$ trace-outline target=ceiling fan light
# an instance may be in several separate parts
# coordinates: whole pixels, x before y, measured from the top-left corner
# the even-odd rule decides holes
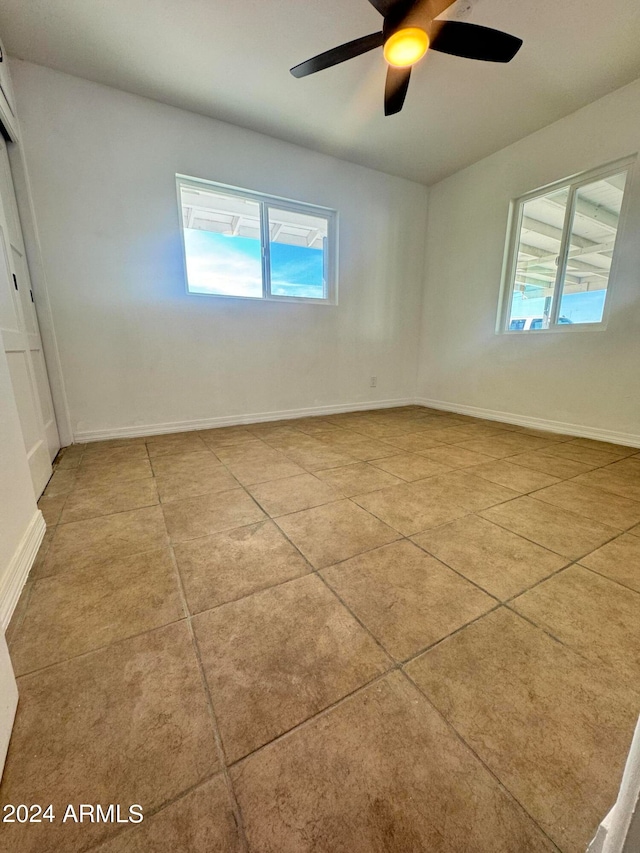
[[[384,57],[389,64],[396,67],[408,67],[414,64],[424,56],[429,48],[430,40],[426,31],[417,27],[406,27],[395,32],[388,38],[384,45]]]

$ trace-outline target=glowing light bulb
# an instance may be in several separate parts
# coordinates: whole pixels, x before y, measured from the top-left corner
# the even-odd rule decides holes
[[[407,67],[413,65],[425,55],[429,47],[430,41],[426,31],[417,27],[407,27],[397,31],[388,38],[384,46],[384,57],[389,64],[396,67]]]

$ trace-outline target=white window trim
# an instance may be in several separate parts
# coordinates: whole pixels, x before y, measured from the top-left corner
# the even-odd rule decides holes
[[[552,303],[553,309],[550,328],[536,329],[534,333],[536,337],[542,334],[572,334],[593,331],[605,331],[609,319],[612,290],[615,286],[619,261],[618,244],[625,226],[637,153],[611,163],[559,180],[512,199],[510,203],[496,330],[496,334],[524,336],[522,330],[509,330],[510,316],[514,289],[523,207],[527,202],[563,188],[569,188],[569,193],[563,227],[562,242],[559,253],[559,261]],[[560,308],[561,292],[569,249],[569,235],[574,213],[576,191],[582,187],[601,179],[620,173],[624,170],[628,172],[616,236],[602,319],[599,323],[557,324]]]
[[[185,291],[189,297],[197,297],[248,301],[256,303],[267,302],[283,302],[318,305],[338,305],[338,214],[336,210],[308,203],[265,194],[190,176],[176,174],[176,186],[183,260]],[[260,207],[260,219],[262,255],[262,296],[258,297],[223,294],[196,293],[189,290],[184,233],[185,228],[182,209],[181,187],[192,187],[199,190],[205,187],[257,203]],[[268,226],[268,210],[269,206],[327,219],[327,245],[325,297],[321,299],[305,297],[297,297],[277,295],[270,292],[270,244]]]

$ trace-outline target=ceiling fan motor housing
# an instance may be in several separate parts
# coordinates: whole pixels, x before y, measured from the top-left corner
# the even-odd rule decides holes
[[[433,20],[453,4],[456,0],[407,0],[395,7],[391,13],[385,17],[383,25],[383,33],[385,41],[398,30],[410,27],[416,27],[424,29],[431,38],[432,24]]]

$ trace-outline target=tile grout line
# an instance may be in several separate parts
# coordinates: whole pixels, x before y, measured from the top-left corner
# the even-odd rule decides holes
[[[409,675],[403,667],[401,670],[403,676],[408,682],[425,700],[455,736],[458,741],[471,752],[479,763],[486,771],[497,783],[500,789],[514,802],[539,830],[543,836],[551,842],[556,850],[562,853],[561,848],[541,826],[520,801],[507,786],[491,768],[480,756],[471,744],[469,744],[456,728],[445,716],[429,697]]]
[[[617,579],[610,576],[594,568],[587,566],[577,560],[574,565],[582,569],[598,576],[619,586],[626,591],[640,595],[640,590],[630,586]],[[591,556],[592,552],[587,556]],[[605,544],[612,544],[610,542]],[[616,541],[615,539],[610,541]],[[579,559],[585,559],[583,557]]]
[[[207,784],[222,774],[222,770],[219,770],[214,773],[206,777],[185,789],[176,795],[162,802],[152,809],[144,812],[144,820],[148,820],[191,794]],[[116,839],[130,833],[134,833],[140,827],[136,825],[120,826],[113,833],[95,841],[89,842],[88,846],[81,847],[76,853],[89,853],[99,848],[104,844],[110,843]]]
[[[224,779],[242,851],[246,853],[249,848],[242,815],[229,773],[224,748],[209,686],[202,661],[199,647],[192,623],[192,616],[188,604],[182,578],[172,545],[170,545],[171,557],[181,597],[187,625],[200,676],[203,691],[206,699],[216,750]]]

